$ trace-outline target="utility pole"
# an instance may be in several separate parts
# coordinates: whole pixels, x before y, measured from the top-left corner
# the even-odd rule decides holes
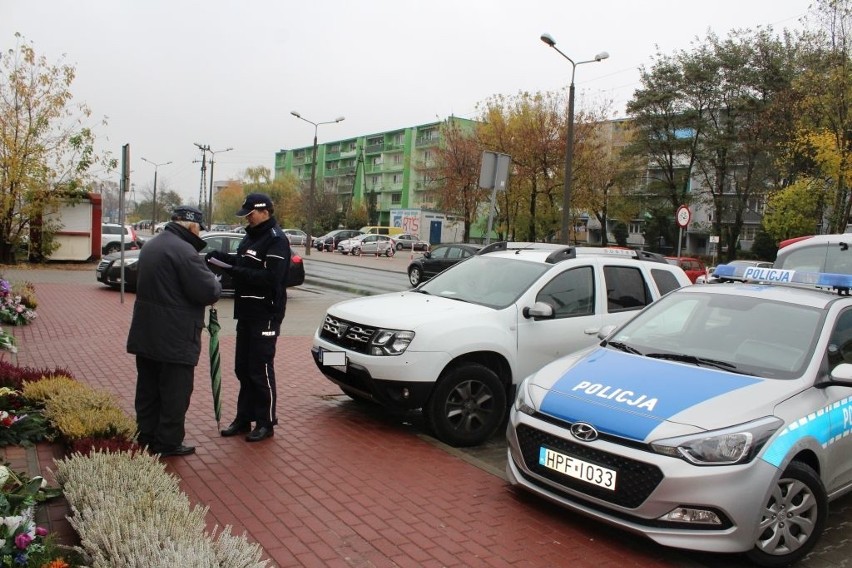
[[[205,202],[204,196],[206,184],[206,154],[210,149],[209,145],[202,145],[198,143],[193,144],[202,151],[201,170],[201,175],[198,202],[199,209],[202,209]]]
[[[223,150],[214,151],[207,146],[208,150],[211,154],[210,165],[210,185],[209,198],[207,204],[207,223],[209,227],[213,222],[213,194],[214,178],[213,174],[214,170],[214,160],[215,154],[233,150],[232,146]]]

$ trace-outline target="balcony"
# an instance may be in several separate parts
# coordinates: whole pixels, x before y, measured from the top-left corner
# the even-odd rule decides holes
[[[381,153],[384,148],[384,142],[378,142],[378,143],[366,145],[365,149],[365,153],[370,154]]]

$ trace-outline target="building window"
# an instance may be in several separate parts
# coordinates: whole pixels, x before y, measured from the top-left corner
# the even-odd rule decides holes
[[[391,194],[391,204],[400,204],[401,202],[401,193],[396,192]]]
[[[640,222],[631,222],[628,228],[629,234],[640,234],[642,231],[642,223]]]
[[[392,177],[392,183],[396,184],[401,183],[402,183],[402,174],[394,174]]]
[[[397,165],[401,164],[402,162],[402,154],[396,153],[398,154],[394,154],[393,159],[393,163]]]

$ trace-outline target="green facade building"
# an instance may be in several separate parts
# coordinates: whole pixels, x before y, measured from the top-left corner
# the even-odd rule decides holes
[[[324,193],[336,196],[337,210],[345,213],[362,205],[375,214],[372,224],[389,226],[391,209],[418,209],[431,210],[437,207],[435,194],[430,185],[427,168],[434,164],[437,149],[441,142],[441,128],[447,122],[453,122],[461,128],[472,129],[475,121],[454,117],[442,121],[325,143],[317,145],[315,183],[316,195]],[[289,150],[283,149],[275,154],[275,178],[291,171],[299,178],[306,189],[309,185],[312,171],[313,145]]]

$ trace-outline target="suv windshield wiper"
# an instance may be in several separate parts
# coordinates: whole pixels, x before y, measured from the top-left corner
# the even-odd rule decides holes
[[[607,341],[606,345],[622,351],[638,355],[643,355],[642,352],[631,346],[623,342],[613,341]]]
[[[737,370],[737,365],[723,361],[699,357],[692,355],[669,353],[648,353],[647,357],[695,364],[699,366],[708,366],[726,370]]]

